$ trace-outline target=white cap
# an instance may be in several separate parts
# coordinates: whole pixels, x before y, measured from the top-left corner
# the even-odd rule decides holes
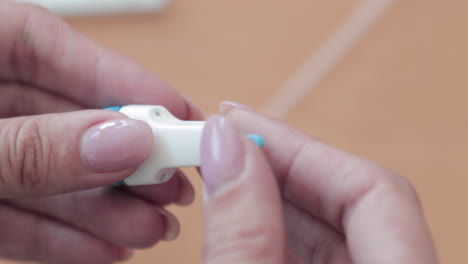
[[[133,119],[141,120],[147,122],[153,130],[154,139],[153,144],[153,150],[149,158],[136,170],[137,171],[123,182],[128,185],[139,185],[158,184],[168,181],[179,167],[189,167],[200,166],[201,161],[200,154],[200,149],[202,133],[205,121],[184,121],[176,118],[165,108],[161,106],[147,105],[129,105],[120,108],[120,112]]]

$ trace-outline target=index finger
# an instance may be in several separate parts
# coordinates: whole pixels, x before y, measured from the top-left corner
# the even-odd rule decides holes
[[[136,64],[101,47],[77,32],[60,19],[37,7],[5,1],[0,1],[0,65],[0,79],[26,82],[68,98],[88,108],[97,108],[134,103],[163,105],[179,118],[184,119],[200,118],[199,110],[174,90],[151,73]]]
[[[279,180],[284,197],[311,214],[321,219],[344,234],[354,263],[362,264],[367,263],[437,263],[430,233],[429,233],[418,198],[410,184],[402,177],[371,162],[336,149],[312,137],[281,122],[244,109],[235,108],[226,115],[233,122],[242,134],[261,134],[265,141],[264,151]]]

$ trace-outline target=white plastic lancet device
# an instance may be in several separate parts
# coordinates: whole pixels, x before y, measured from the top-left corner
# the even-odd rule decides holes
[[[153,145],[153,150],[148,159],[129,177],[116,185],[124,184],[129,185],[144,185],[164,183],[170,179],[179,167],[189,167],[200,166],[200,148],[202,132],[205,122],[203,121],[184,121],[176,118],[165,108],[161,106],[149,105],[127,105],[129,106],[107,108],[107,110],[119,111],[130,118],[145,121],[151,126],[154,138]]]

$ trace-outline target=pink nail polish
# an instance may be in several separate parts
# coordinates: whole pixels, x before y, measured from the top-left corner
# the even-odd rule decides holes
[[[244,166],[244,145],[242,139],[236,132],[230,121],[221,116],[217,115],[208,119],[204,129],[202,137],[201,158],[201,168],[202,174],[208,193],[213,193],[224,184],[238,177]]]
[[[238,103],[230,101],[222,101],[219,106],[219,110],[221,115],[227,115],[231,110],[235,108],[239,108],[251,111],[255,111],[253,109],[245,105]]]
[[[136,168],[148,157],[151,152],[153,143],[153,137],[151,129],[146,123],[138,120],[126,119],[118,119],[109,121],[95,125],[88,129],[83,136],[81,147],[81,158],[84,166],[88,169],[94,172],[110,172]]]

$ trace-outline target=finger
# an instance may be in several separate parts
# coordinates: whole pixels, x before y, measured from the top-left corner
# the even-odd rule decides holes
[[[171,241],[176,239],[180,233],[180,224],[176,217],[171,213],[165,209],[161,207],[157,207],[157,211],[161,214],[165,216],[166,229],[163,238],[164,241]]]
[[[350,257],[347,247],[345,237],[339,232],[326,223],[315,217],[293,203],[284,199],[283,201],[284,215],[286,230],[286,240],[289,248],[288,255],[290,261],[287,263],[316,263],[339,264],[349,264],[353,263]]]
[[[279,191],[273,174],[261,151],[252,143],[238,136],[230,123],[218,116],[209,119],[204,130],[202,140],[202,164],[201,168],[207,194],[204,203],[204,263],[281,263],[285,260],[284,231]]]
[[[73,111],[81,109],[81,106],[61,96],[23,84],[11,82],[0,82],[0,91],[1,95],[0,100],[0,118],[49,113]]]
[[[87,107],[99,108],[108,106],[135,103],[163,105],[179,118],[184,119],[199,118],[200,112],[196,107],[159,79],[150,72],[130,61],[100,47],[90,40],[75,31],[61,20],[42,10],[28,5],[19,4],[7,1],[0,1],[0,59],[0,78],[25,81],[67,97]]]
[[[139,199],[118,190],[110,188],[101,188],[91,190],[59,195],[51,197],[28,199],[19,199],[7,201],[11,204],[18,207],[48,216],[87,232],[112,243],[119,246],[131,248],[146,248],[152,246],[160,240],[165,240],[166,228],[166,216],[159,213],[157,207]]]
[[[9,258],[33,261],[38,261],[43,263],[58,264],[67,263],[72,264],[77,263],[85,263],[108,264],[126,258],[126,250],[99,239],[93,236],[68,226],[41,216],[33,214],[5,205],[0,205],[0,225],[2,229],[0,239],[0,255]]]
[[[228,117],[242,133],[259,133],[265,137],[265,152],[276,173],[281,176],[280,180],[284,196],[305,210],[324,220],[335,228],[345,233],[350,247],[354,263],[437,263],[431,237],[424,219],[422,210],[413,188],[405,179],[368,161],[353,156],[333,148],[285,124],[253,112],[236,108],[227,113]],[[379,250],[385,247],[385,251]]]
[[[192,184],[184,173],[181,172],[180,177],[181,182],[183,187],[182,187],[178,196],[176,199],[175,203],[178,205],[183,206],[187,206],[192,204],[195,199],[195,192],[194,188]]]
[[[171,203],[174,202],[179,205],[183,206],[188,205],[192,203],[195,197],[195,193],[193,187],[186,177],[181,171],[177,171],[177,172],[168,182],[161,184],[154,185],[132,186],[124,186],[123,188],[130,193],[139,197],[147,201],[162,207]]]
[[[151,151],[152,133],[148,125],[141,121],[126,119],[119,113],[108,111],[93,111],[89,110],[62,114],[51,114],[36,116],[6,119],[0,120],[0,147],[3,151],[0,156],[0,197],[13,197],[29,195],[45,195],[91,188],[111,184],[121,180],[128,176],[147,158]]]

